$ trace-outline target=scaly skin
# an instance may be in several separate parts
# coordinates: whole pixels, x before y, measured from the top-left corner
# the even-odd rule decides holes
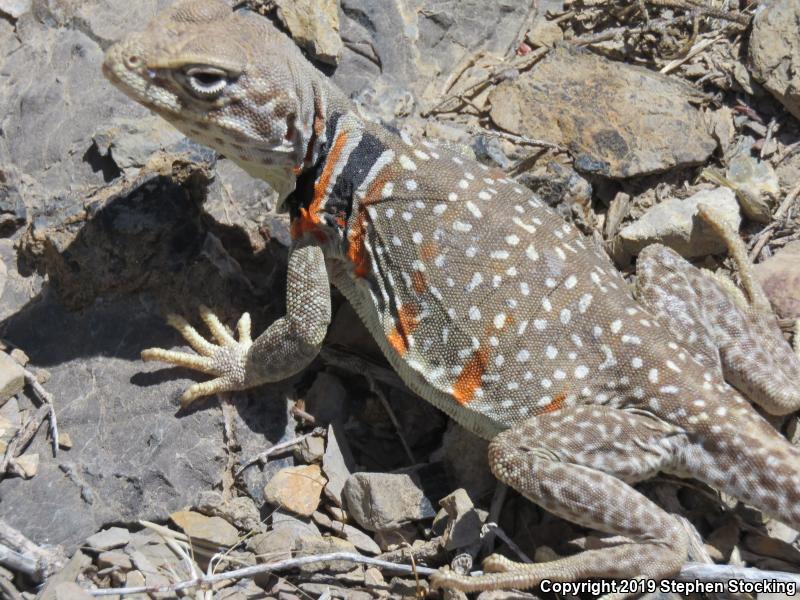
[[[317,354],[330,319],[329,280],[347,296],[399,375],[416,392],[474,432],[490,440],[490,466],[497,477],[549,511],[580,524],[627,537],[630,542],[537,565],[522,565],[497,557],[488,559],[486,575],[471,578],[440,571],[432,585],[467,590],[534,587],[544,578],[568,581],[591,577],[667,577],[681,568],[689,542],[678,521],[630,486],[661,471],[699,479],[795,526],[800,526],[800,454],[754,411],[743,395],[770,412],[783,415],[800,407],[800,363],[787,345],[754,283],[748,288],[753,304],[731,298],[719,281],[698,271],[669,249],[653,245],[640,255],[636,300],[602,251],[505,175],[426,142],[416,145],[356,116],[347,100],[304,59],[292,42],[259,16],[232,10],[220,0],[188,0],[160,14],[147,29],[109,48],[103,70],[116,86],[196,140],[209,145],[275,186],[292,217],[287,314],[251,343],[248,317],[242,317],[236,342],[206,308],[202,313],[219,345],[208,343],[179,317],[171,320],[200,356],[151,348],[142,357],[198,369],[215,378],[188,388],[183,401],[285,378],[302,369]],[[736,232],[727,232],[730,245],[742,255]]]

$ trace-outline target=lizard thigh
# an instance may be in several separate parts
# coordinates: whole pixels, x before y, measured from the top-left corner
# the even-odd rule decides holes
[[[521,564],[490,556],[484,566],[488,573],[478,577],[462,577],[448,573],[436,575],[436,585],[474,591],[507,587],[528,588],[538,585],[542,580],[571,581],[595,577],[616,578],[664,578],[677,572],[686,558],[688,538],[679,521],[633,488],[629,483],[650,476],[672,462],[674,453],[673,432],[669,426],[648,416],[602,406],[578,406],[540,415],[498,435],[489,445],[489,463],[495,476],[550,512],[587,527],[626,537],[632,541],[601,550],[591,550],[546,563]]]
[[[637,265],[636,297],[707,370],[711,374],[721,375],[749,399],[773,414],[785,414],[800,409],[800,361],[785,340],[772,313],[749,305],[743,295],[736,299],[713,277],[702,272],[669,248],[655,244],[642,250]]]

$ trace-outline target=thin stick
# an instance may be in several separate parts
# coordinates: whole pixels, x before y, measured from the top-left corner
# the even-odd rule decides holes
[[[0,461],[0,476],[6,473],[13,459],[17,457],[17,450],[23,451],[33,438],[38,431],[45,418],[51,413],[52,405],[45,404],[41,405],[33,415],[15,435],[7,446],[4,455]]]
[[[415,570],[412,566],[390,562],[347,552],[340,552],[295,558],[253,566],[209,576],[205,575],[167,586],[144,586],[125,588],[91,589],[86,591],[93,596],[124,595],[138,593],[169,593],[197,586],[209,586],[222,581],[250,577],[263,573],[292,569],[306,565],[321,562],[339,561],[370,565],[411,575]],[[437,570],[416,565],[416,573],[427,576],[433,574]]]
[[[53,449],[53,455],[55,458],[58,454],[58,428],[53,396],[45,389],[32,372],[27,369],[23,368],[25,380],[44,405],[45,403],[49,408],[49,419]]]
[[[141,593],[169,593],[197,586],[207,587],[222,581],[251,577],[263,573],[292,569],[318,562],[338,561],[369,565],[408,574],[432,575],[438,570],[426,567],[399,564],[347,552],[338,552],[290,559],[248,567],[210,576],[206,575],[166,586],[143,586],[124,588],[92,589],[87,590],[90,595],[97,596],[122,595]],[[749,582],[759,582],[770,580],[800,584],[800,575],[789,573],[731,566],[696,563],[686,563],[674,578],[681,581],[727,582],[733,580],[741,580]],[[473,571],[474,576],[482,573]]]
[[[253,464],[258,462],[263,463],[271,456],[287,450],[300,443],[306,439],[313,436],[322,436],[326,433],[324,428],[315,428],[311,432],[281,443],[277,444],[253,457],[237,470],[236,477],[240,476],[243,471]]]

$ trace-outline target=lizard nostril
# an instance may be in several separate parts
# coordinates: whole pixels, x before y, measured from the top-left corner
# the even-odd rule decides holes
[[[143,62],[141,57],[135,54],[125,56],[124,61],[127,68],[132,69],[137,69],[142,66]]]

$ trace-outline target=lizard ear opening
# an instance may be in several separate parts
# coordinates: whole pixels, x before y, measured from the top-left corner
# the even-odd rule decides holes
[[[185,70],[183,79],[184,85],[192,94],[201,99],[207,100],[216,98],[223,92],[228,83],[228,74],[224,71],[220,69],[212,67],[200,66],[202,67],[191,67]]]

